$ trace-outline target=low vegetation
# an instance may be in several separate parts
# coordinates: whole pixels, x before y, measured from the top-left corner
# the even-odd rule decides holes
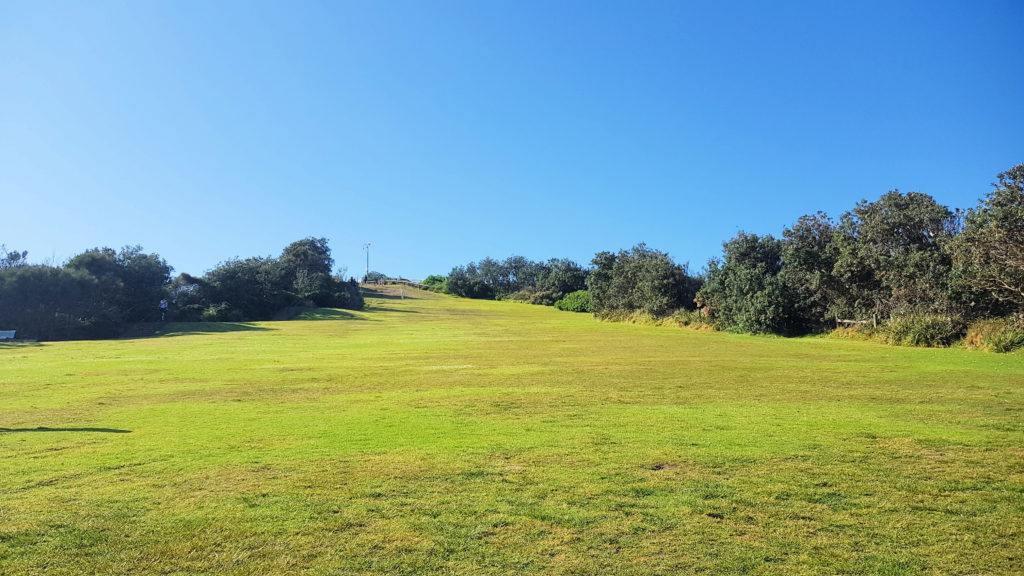
[[[968,348],[986,350],[996,352],[1009,352],[1024,347],[1024,317],[1019,316],[1014,318],[982,320],[971,325],[967,332],[965,343]]]
[[[593,312],[593,306],[590,292],[586,290],[577,290],[566,295],[561,299],[554,303],[554,307],[559,310],[584,313],[588,313]]]

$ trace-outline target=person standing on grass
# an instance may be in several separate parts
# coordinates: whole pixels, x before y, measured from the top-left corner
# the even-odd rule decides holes
[[[160,321],[165,321],[166,314],[168,306],[168,301],[165,299],[161,299],[159,303],[160,317]]]

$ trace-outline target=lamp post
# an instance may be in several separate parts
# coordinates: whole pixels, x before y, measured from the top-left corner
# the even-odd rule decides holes
[[[364,277],[364,282],[369,282],[368,274],[369,272],[369,248],[371,244],[370,242],[366,242],[363,248],[366,252],[366,271]]]

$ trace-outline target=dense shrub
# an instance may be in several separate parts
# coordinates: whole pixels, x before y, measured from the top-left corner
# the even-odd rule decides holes
[[[364,303],[357,284],[353,281],[346,281],[329,273],[333,263],[326,239],[309,238],[292,243],[284,249],[280,258],[262,257],[229,260],[219,265],[199,279],[191,278],[179,284],[177,279],[171,285],[175,296],[173,312],[193,312],[198,305],[202,310],[201,319],[222,318],[227,314],[234,320],[269,320],[282,309],[294,306],[314,306],[354,309],[363,309]]]
[[[431,291],[443,293],[447,291],[447,277],[438,275],[429,275],[423,280],[421,284]]]
[[[987,298],[999,303],[1002,309],[1024,313],[1024,163],[998,175],[999,180],[994,189],[979,203],[978,207],[966,213],[964,229],[951,244],[948,251],[952,253],[956,273],[954,278],[957,284],[967,288],[972,294],[972,303],[976,304],[980,295],[983,307]]]
[[[386,283],[390,278],[385,274],[380,272],[374,271],[368,271],[364,276],[364,282],[372,284],[379,283]]]
[[[60,340],[108,336],[117,330],[115,326],[99,323],[94,315],[99,291],[97,280],[86,272],[46,266],[20,266],[0,270],[0,328],[16,330],[18,338],[45,340]]]
[[[145,254],[140,247],[127,247],[118,252],[108,248],[89,250],[74,257],[63,267],[25,265],[22,252],[14,266],[9,263],[0,272],[0,326],[16,330],[19,337],[47,340],[114,337],[120,335],[128,324],[158,318],[158,303],[165,297],[171,268],[157,254]]]
[[[481,276],[475,264],[471,263],[464,267],[457,267],[452,270],[448,276],[446,284],[448,292],[454,295],[468,298],[487,299],[493,299],[495,296],[495,291]]]
[[[690,276],[686,265],[676,264],[667,253],[647,248],[645,244],[641,243],[628,250],[621,250],[617,253],[599,252],[592,261],[593,267],[587,279],[587,286],[592,298],[592,306],[595,314],[601,317],[615,317],[641,310],[654,317],[662,317],[679,308],[695,308],[694,297],[700,285],[700,279]]]
[[[680,309],[667,316],[656,316],[642,310],[635,310],[631,312],[618,311],[599,315],[598,319],[604,321],[625,323],[643,326],[651,326],[681,328],[703,331],[714,331],[715,327],[710,322],[700,311]]]
[[[122,248],[118,253],[109,248],[99,248],[88,250],[74,257],[65,265],[66,269],[85,272],[97,280],[98,292],[93,298],[90,317],[94,323],[110,326],[113,333],[129,323],[159,320],[158,304],[166,295],[172,269],[158,254],[145,254],[140,246]]]
[[[564,297],[554,303],[554,307],[559,310],[575,312],[589,313],[593,311],[591,294],[585,290],[579,290],[568,294]]]
[[[884,327],[875,327],[871,325],[861,325],[857,326],[844,326],[836,328],[827,334],[827,337],[832,338],[855,340],[863,340],[867,341],[874,340],[883,342],[887,341],[887,333]]]
[[[721,329],[752,333],[786,333],[794,331],[794,308],[792,294],[781,274],[783,247],[782,242],[770,236],[761,236],[740,232],[737,236],[723,244],[724,256],[722,260],[714,260],[709,263],[706,281],[696,295],[696,299],[703,312]]]
[[[682,327],[695,327],[707,329],[713,329],[713,326],[709,319],[700,310],[689,310],[681,309],[676,311],[666,319],[668,323]]]
[[[554,305],[561,295],[547,290],[543,290],[533,287],[527,287],[510,294],[501,297],[502,300],[549,306]]]
[[[200,321],[213,322],[236,322],[245,320],[244,314],[241,310],[234,308],[226,302],[222,302],[210,306],[201,312]]]
[[[780,274],[789,303],[787,307],[787,325],[789,330],[795,333],[808,333],[824,331],[835,317],[829,310],[843,288],[833,275],[837,256],[834,243],[835,224],[823,211],[812,215],[801,216],[792,226],[784,229],[781,254],[782,266]]]
[[[968,348],[986,350],[1003,353],[1008,352],[1024,347],[1024,318],[1013,318],[991,319],[973,323],[968,329],[965,343]]]
[[[353,278],[346,282],[340,276],[332,279],[330,296],[330,300],[323,304],[317,303],[323,307],[329,307],[356,310],[364,309],[365,303],[358,284]]]
[[[876,314],[881,317],[898,316],[909,311],[948,315],[955,304],[952,300],[950,283],[951,259],[944,247],[954,237],[960,226],[958,215],[929,196],[919,192],[902,193],[894,189],[874,202],[860,201],[854,209],[843,214],[835,230],[831,247],[835,260],[833,271],[836,289],[829,307],[833,315],[849,318],[866,318]]]
[[[910,315],[898,316],[891,318],[885,327],[887,341],[891,344],[909,346],[938,347],[949,346],[963,337],[965,332],[965,326],[959,318],[949,316],[933,314],[916,314]]]
[[[243,320],[269,320],[277,311],[289,306],[300,305],[301,299],[293,293],[287,290],[278,262],[272,258],[248,258],[243,260],[235,259],[222,263],[204,276],[201,291],[202,299],[211,307],[225,303],[238,312]]]
[[[544,263],[536,263],[539,270],[535,287],[540,295],[534,303],[549,305],[553,305],[555,301],[573,292],[585,289],[588,271],[572,260],[566,259],[551,259]]]
[[[567,259],[551,259],[545,262],[534,262],[520,256],[512,256],[502,261],[489,258],[453,268],[446,280],[441,277],[428,277],[432,284],[441,284],[436,278],[441,278],[448,293],[462,297],[509,300],[549,306],[569,292],[585,288],[587,271],[576,263]]]

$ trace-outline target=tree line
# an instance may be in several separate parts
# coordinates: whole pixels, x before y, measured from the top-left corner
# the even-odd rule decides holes
[[[166,319],[182,321],[241,321],[268,320],[289,307],[314,306],[361,309],[364,302],[356,282],[332,275],[333,262],[327,240],[323,238],[307,238],[289,244],[279,256],[226,260],[200,277],[184,273],[172,278],[173,268],[156,253],[146,253],[140,246],[126,247],[118,251],[108,248],[94,248],[77,255],[61,266],[29,265],[26,253],[0,248],[0,327],[17,330],[18,337],[45,340],[117,337],[131,324],[161,320],[161,300],[167,303]]]
[[[1024,314],[1024,164],[999,175],[993,190],[969,211],[953,211],[924,193],[891,191],[874,202],[862,201],[835,221],[823,213],[802,216],[778,238],[741,233],[723,244],[723,256],[710,262],[695,302],[708,318],[725,329],[757,333],[799,334],[820,331],[840,320],[883,322],[910,318],[948,328],[945,340],[953,339],[975,320]]]
[[[572,260],[554,258],[547,261],[532,261],[520,256],[512,256],[503,260],[488,258],[453,268],[447,277],[429,276],[422,283],[440,291],[463,297],[520,301],[536,304],[551,305],[568,293],[586,288],[587,270]]]
[[[835,220],[822,212],[801,216],[778,237],[741,232],[723,244],[723,256],[712,259],[700,273],[691,273],[687,265],[675,263],[669,255],[640,244],[628,250],[596,253],[587,269],[567,259],[537,263],[516,256],[502,261],[487,259],[454,268],[447,277],[433,276],[424,281],[439,290],[464,297],[514,299],[590,312],[602,318],[619,318],[640,313],[655,318],[678,317],[735,332],[794,335],[823,332],[845,322],[865,329],[883,327],[894,342],[946,345],[964,336],[970,323],[993,318],[1005,318],[1004,327],[1024,342],[1024,164],[997,175],[999,180],[977,206],[964,212],[941,205],[926,193],[892,191],[873,202],[862,201]],[[553,283],[549,280],[564,276],[555,270],[570,271],[571,282]]]
[[[545,261],[532,261],[520,256],[512,256],[504,260],[488,258],[453,268],[447,276],[431,275],[422,282],[436,291],[463,297],[508,300],[544,305],[553,305],[559,308],[582,312],[593,312],[602,318],[635,311],[643,311],[653,315],[665,315],[681,308],[695,308],[694,298],[701,285],[701,278],[690,274],[687,266],[675,263],[668,254],[652,249],[641,243],[629,250],[597,253],[588,269],[569,259],[552,259]]]
[[[881,330],[894,342],[944,345],[963,337],[969,325],[990,318],[980,338],[1000,339],[997,349],[1024,345],[1024,164],[997,175],[999,180],[974,209],[952,210],[925,193],[890,191],[874,202],[862,201],[835,220],[823,212],[801,216],[778,237],[741,232],[723,244],[723,253],[698,272],[641,243],[627,250],[597,253],[587,267],[562,257],[537,262],[517,255],[501,260],[489,258],[453,268],[447,276],[432,275],[422,282],[431,289],[463,297],[512,300],[592,313],[601,318],[645,317],[704,323],[721,330],[792,335],[822,332],[845,322]],[[171,278],[172,269],[158,254],[147,254],[139,247],[90,249],[59,266],[29,265],[26,253],[0,246],[0,329],[17,329],[20,337],[46,339],[111,337],[120,334],[128,324],[158,319],[157,302],[168,299],[171,320],[242,321],[270,319],[289,307],[302,305],[362,309],[363,300],[356,282],[332,275],[333,262],[326,238],[307,238],[288,245],[279,256],[227,260],[200,277],[184,274]]]

